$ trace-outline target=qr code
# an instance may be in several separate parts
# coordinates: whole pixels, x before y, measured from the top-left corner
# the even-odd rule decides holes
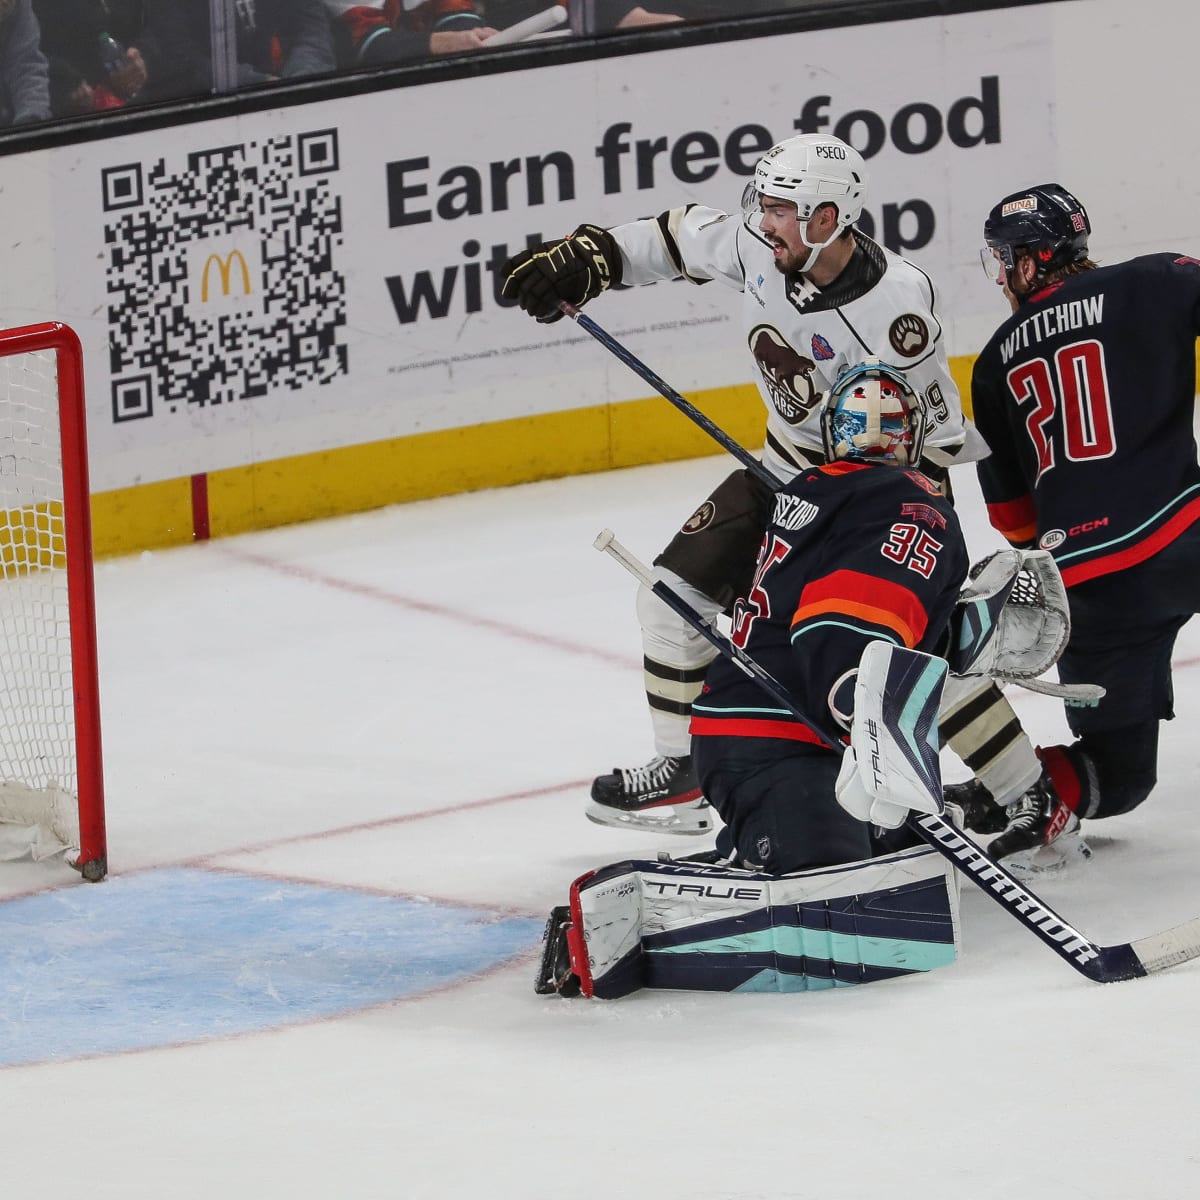
[[[107,267],[108,321],[113,421],[118,422],[242,400],[327,382],[347,372],[345,281],[334,264],[342,240],[341,199],[332,184],[339,166],[335,129],[211,148],[188,155],[185,163],[153,162],[110,167],[102,171]]]

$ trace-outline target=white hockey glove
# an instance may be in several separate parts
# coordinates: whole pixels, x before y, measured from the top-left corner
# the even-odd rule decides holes
[[[1002,681],[1022,682],[1037,678],[1057,662],[1070,636],[1069,608],[1065,588],[1054,560],[1046,550],[1011,550],[1000,551],[973,567],[971,578],[960,594],[952,622],[951,668],[957,675],[986,675]]]
[[[910,811],[941,815],[944,808],[938,753],[937,713],[947,672],[946,661],[880,641],[871,643],[863,653],[855,683],[852,744],[845,752],[834,791],[839,804],[855,817],[889,830],[903,824]]]

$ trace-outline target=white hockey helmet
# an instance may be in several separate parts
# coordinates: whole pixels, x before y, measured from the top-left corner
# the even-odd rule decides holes
[[[743,208],[747,215],[758,209],[761,196],[795,201],[800,220],[807,220],[820,204],[832,204],[837,208],[839,231],[857,220],[861,213],[869,179],[864,160],[859,152],[832,134],[801,134],[781,141],[766,152],[758,161],[753,182],[747,185],[743,198]]]
[[[914,467],[920,460],[926,429],[926,406],[923,397],[908,382],[902,372],[873,356],[858,364],[847,368],[837,378],[825,398],[820,421],[826,458],[830,462],[841,460],[879,462]]]

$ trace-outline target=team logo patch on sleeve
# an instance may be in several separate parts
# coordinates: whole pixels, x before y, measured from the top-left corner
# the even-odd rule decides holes
[[[904,503],[901,509],[901,516],[911,519],[921,521],[935,528],[944,528],[947,524],[945,516],[929,505],[914,503]]]
[[[680,529],[683,534],[691,534],[699,532],[708,527],[714,519],[716,514],[715,506],[711,500],[705,500]]]
[[[919,315],[908,313],[895,318],[888,331],[889,342],[896,353],[906,358],[915,358],[924,352],[929,345],[930,337],[928,326]]]

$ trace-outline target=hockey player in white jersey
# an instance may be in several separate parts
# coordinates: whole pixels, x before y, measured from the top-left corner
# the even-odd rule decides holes
[[[901,370],[925,398],[929,422],[921,470],[942,482],[950,465],[984,457],[987,447],[962,413],[959,395],[948,368],[935,286],[925,272],[855,229],[869,180],[861,154],[831,134],[804,134],[780,142],[761,157],[737,215],[693,204],[609,229],[584,223],[569,237],[525,250],[502,265],[503,294],[544,324],[562,319],[561,301],[580,306],[612,287],[683,278],[697,285],[717,280],[743,292],[743,330],[768,414],[763,463],[783,481],[824,459],[818,414],[824,394],[841,371],[871,355]],[[594,780],[587,816],[599,824],[702,835],[713,830],[713,815],[698,786],[690,755],[689,719],[714,649],[645,587],[637,601],[656,754],[644,767],[619,768]],[[710,621],[748,592],[774,493],[745,469],[734,472],[697,508],[654,564],[659,576]],[[977,680],[956,681],[943,704],[942,734],[1000,804],[1016,799],[1039,778],[1040,764],[1000,690]],[[989,804],[967,819],[1002,829],[1004,817]]]

